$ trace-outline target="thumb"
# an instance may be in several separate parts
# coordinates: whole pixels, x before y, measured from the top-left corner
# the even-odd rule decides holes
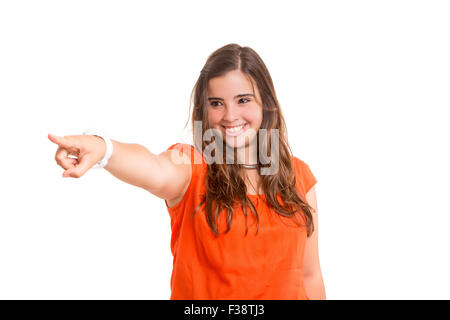
[[[95,161],[92,160],[89,155],[84,155],[79,161],[78,165],[75,166],[70,168],[63,173],[63,177],[68,177],[79,178],[83,176],[87,171],[95,165]]]

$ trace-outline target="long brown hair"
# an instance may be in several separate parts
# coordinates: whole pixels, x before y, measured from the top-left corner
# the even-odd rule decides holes
[[[261,179],[260,187],[263,191],[268,205],[272,206],[275,212],[282,216],[294,218],[298,224],[296,213],[301,213],[307,229],[307,237],[311,235],[314,230],[312,215],[313,208],[299,196],[295,188],[296,180],[291,160],[292,153],[288,143],[286,126],[269,72],[259,55],[249,47],[242,47],[235,43],[231,43],[220,48],[210,54],[196,82],[191,94],[191,102],[193,102],[193,108],[191,116],[193,129],[195,121],[202,121],[202,138],[205,131],[209,129],[208,116],[208,84],[210,79],[225,75],[228,71],[240,70],[256,83],[261,97],[263,109],[263,117],[260,129],[268,129],[267,141],[260,141],[268,147],[264,150],[270,150],[271,129],[278,129],[279,141],[279,170],[273,175],[260,175]],[[229,164],[222,160],[222,163],[212,163],[207,166],[206,184],[207,188],[202,201],[193,214],[204,204],[207,223],[215,235],[219,235],[217,224],[219,215],[225,208],[226,212],[227,229],[225,233],[231,229],[234,208],[237,199],[242,208],[246,219],[246,235],[248,231],[248,218],[247,207],[250,207],[251,211],[257,222],[257,233],[259,229],[259,218],[256,208],[247,195],[247,187],[241,176],[241,170],[245,170],[238,163]],[[201,143],[194,138],[194,144],[197,150],[204,150],[208,144],[201,138]],[[258,161],[259,169],[265,166]],[[283,205],[279,201],[277,194],[282,199]],[[260,139],[258,134],[255,139]]]

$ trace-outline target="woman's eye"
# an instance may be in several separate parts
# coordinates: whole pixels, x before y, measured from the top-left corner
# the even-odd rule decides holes
[[[216,103],[221,103],[218,101],[214,101],[210,103],[212,105],[210,106],[216,107],[217,106]]]
[[[210,105],[214,107],[216,107],[221,106],[221,102],[217,101],[214,101],[210,102]],[[247,103],[251,100],[250,99],[242,98],[239,101],[239,102],[244,101],[243,103]]]

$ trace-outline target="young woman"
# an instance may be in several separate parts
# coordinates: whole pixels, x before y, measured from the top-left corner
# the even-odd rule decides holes
[[[201,71],[193,91],[192,125],[194,129],[194,146],[182,143],[175,144],[157,156],[141,145],[124,143],[88,134],[59,137],[49,134],[49,139],[58,145],[55,157],[57,163],[65,169],[63,176],[79,178],[105,156],[109,141],[113,151],[104,168],[120,180],[145,189],[164,200],[171,218],[171,248],[174,258],[171,282],[171,299],[325,299],[325,290],[319,261],[318,246],[317,207],[315,188],[316,179],[306,163],[293,155],[288,144],[285,124],[270,75],[263,61],[253,49],[230,43],[212,53]],[[267,149],[272,161],[268,162]],[[67,157],[76,154],[77,159]]]

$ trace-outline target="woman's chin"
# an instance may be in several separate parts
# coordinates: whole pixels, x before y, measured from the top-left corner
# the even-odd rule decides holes
[[[244,148],[248,146],[249,144],[248,140],[249,140],[248,136],[245,140],[243,139],[238,139],[238,137],[226,137],[225,142],[229,147],[236,149]]]
[[[227,146],[231,148],[237,149],[244,148],[246,146],[245,143],[238,143],[226,141]]]

